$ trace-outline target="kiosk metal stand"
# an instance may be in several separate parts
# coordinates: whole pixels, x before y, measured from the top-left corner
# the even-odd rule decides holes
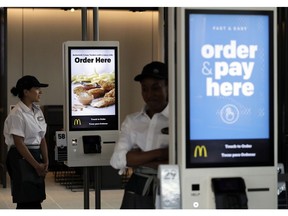
[[[82,7],[82,41],[68,41],[63,43],[63,52],[65,88],[65,96],[64,115],[65,129],[67,133],[67,165],[71,167],[81,167],[83,171],[84,205],[85,210],[89,208],[89,195],[90,177],[89,172],[93,172],[95,191],[95,208],[100,209],[101,171],[101,166],[106,166],[110,164],[110,160],[119,132],[119,87],[118,83],[119,69],[119,63],[118,59],[119,53],[119,41],[97,41],[97,9],[94,9],[94,41],[87,41],[87,9]],[[103,86],[101,94],[95,94],[99,91],[99,86]],[[105,94],[110,99],[104,98]]]
[[[101,173],[101,169],[98,165],[97,167],[93,167],[94,174],[95,188],[95,209],[101,209],[101,179],[100,177]],[[83,167],[83,176],[84,196],[84,209],[89,209],[89,193],[90,189],[89,188],[90,180],[89,171],[89,167]],[[82,15],[81,13],[82,19],[82,40],[87,40],[87,8],[82,8]],[[98,12],[97,8],[93,8],[93,19],[94,27],[93,34],[94,40],[98,40],[98,27],[97,23],[98,19]]]
[[[97,166],[98,167],[94,167],[94,174],[95,184],[96,182],[95,187],[95,209],[101,209],[101,175],[100,177],[101,173],[101,167]]]
[[[99,166],[95,166],[97,167],[93,167],[94,176],[95,188],[95,209],[101,209],[101,167]],[[90,187],[89,189],[90,182],[89,167],[83,167],[83,179],[84,197],[84,209],[89,209],[89,204],[90,202],[89,195]]]
[[[84,196],[84,209],[89,209],[89,171],[88,169],[90,168],[86,167],[83,167],[83,180]]]

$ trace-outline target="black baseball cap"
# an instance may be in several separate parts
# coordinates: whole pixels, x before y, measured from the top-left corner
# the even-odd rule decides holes
[[[17,81],[16,88],[20,90],[21,89],[28,89],[28,90],[32,88],[33,87],[48,87],[48,84],[40,83],[36,77],[30,75],[26,75],[22,77]]]
[[[156,61],[154,61],[144,66],[141,74],[137,75],[134,79],[136,81],[140,81],[147,77],[152,77],[158,79],[163,79],[168,80],[168,70],[166,64]]]

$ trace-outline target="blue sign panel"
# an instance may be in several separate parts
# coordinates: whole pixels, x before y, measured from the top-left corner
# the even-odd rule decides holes
[[[190,10],[186,14],[186,59],[187,81],[186,89],[188,105],[187,109],[189,122],[187,124],[187,134],[190,144],[188,154],[188,166],[207,166],[207,164],[214,166],[249,165],[251,160],[251,165],[261,165],[273,163],[273,127],[273,79],[273,31],[272,18],[271,14],[263,12],[218,11],[210,12]],[[199,159],[199,154],[195,156],[200,149],[203,157]]]

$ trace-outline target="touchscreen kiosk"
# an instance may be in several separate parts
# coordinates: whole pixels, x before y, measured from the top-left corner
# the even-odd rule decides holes
[[[176,91],[177,105],[174,112],[176,116],[178,154],[181,176],[182,208],[217,208],[216,203],[217,191],[229,192],[226,187],[231,179],[241,180],[246,187],[241,193],[245,192],[248,199],[248,208],[277,208],[277,121],[276,46],[276,10],[272,8],[222,8],[213,9],[205,8],[178,8],[177,13],[177,65],[176,70],[177,78]],[[211,185],[215,180],[221,179],[221,188],[216,189]],[[234,190],[240,182],[236,182]]]
[[[64,70],[65,105],[64,110],[65,131],[67,132],[68,166],[99,166],[108,165],[118,136],[119,128],[119,85],[118,81],[119,75],[119,43],[107,41],[68,41],[63,44]]]

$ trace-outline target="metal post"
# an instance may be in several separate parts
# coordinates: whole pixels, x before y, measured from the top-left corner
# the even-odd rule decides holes
[[[95,209],[101,209],[101,168],[100,166],[96,166],[95,168],[94,166],[94,172],[95,190]],[[98,29],[98,8],[93,8],[93,40],[95,41],[99,40]]]
[[[95,209],[101,209],[101,168],[102,167],[98,166],[94,168],[94,178],[96,183],[95,186]]]
[[[83,180],[84,198],[84,209],[89,209],[89,176],[89,172],[88,167],[83,167]],[[83,7],[81,10],[82,26],[82,40],[85,41],[87,40],[87,8]]]
[[[93,40],[95,41],[99,40],[99,34],[98,36],[99,32],[98,17],[98,8],[93,8]]]
[[[89,209],[89,172],[88,167],[83,167],[83,181],[84,197],[84,209]]]
[[[87,40],[87,8],[83,8],[81,9],[82,23],[82,40],[85,41]]]

